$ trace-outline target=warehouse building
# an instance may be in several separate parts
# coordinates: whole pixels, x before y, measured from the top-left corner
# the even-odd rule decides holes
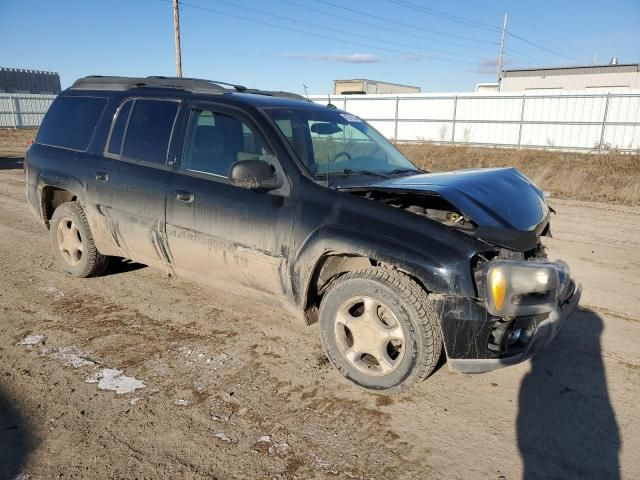
[[[516,69],[503,71],[498,88],[500,92],[525,91],[546,91],[569,90],[598,89],[640,89],[640,64],[618,64],[616,59],[612,59],[611,63],[607,65],[595,65],[549,68]]]
[[[7,93],[46,94],[59,94],[61,90],[61,85],[58,73],[52,72],[0,67],[0,93]]]
[[[420,87],[410,86],[401,84],[365,79],[350,79],[348,80],[334,80],[334,95],[363,94],[389,94],[412,93],[421,93]]]

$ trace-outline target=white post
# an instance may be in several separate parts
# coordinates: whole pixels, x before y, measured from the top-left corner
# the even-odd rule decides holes
[[[497,68],[497,82],[500,82],[502,66],[503,66],[504,47],[505,43],[505,38],[507,30],[507,14],[505,13],[504,17],[503,28],[501,36],[500,48],[499,53]]]

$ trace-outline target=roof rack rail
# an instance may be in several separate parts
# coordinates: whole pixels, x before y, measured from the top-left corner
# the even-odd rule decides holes
[[[260,95],[270,96],[289,99],[296,100],[300,100],[311,103],[309,99],[301,95],[290,92],[282,91],[274,91],[255,89],[246,89],[241,92],[244,93],[248,93]]]
[[[218,81],[193,78],[185,78],[158,76],[138,77],[126,77],[93,75],[76,80],[70,88],[78,90],[111,90],[122,91],[134,88],[150,87],[183,89],[197,93],[208,93],[221,94],[234,92],[247,93],[298,100],[310,101],[303,96],[294,93],[282,91],[273,91],[248,88],[241,85]]]
[[[241,91],[246,87],[231,84],[200,79],[156,76],[142,77],[134,77],[100,76],[96,75],[94,76],[89,76],[76,80],[70,88],[72,89],[91,90],[127,90],[133,88],[147,87],[170,88],[177,88],[196,92],[217,93],[227,93],[234,90],[223,87],[223,85],[232,86],[236,91]]]

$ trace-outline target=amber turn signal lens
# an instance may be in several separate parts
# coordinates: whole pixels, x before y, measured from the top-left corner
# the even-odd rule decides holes
[[[505,296],[507,287],[506,282],[506,278],[502,271],[498,268],[494,268],[491,272],[491,291],[493,299],[493,302],[497,311],[501,311],[504,305]]]

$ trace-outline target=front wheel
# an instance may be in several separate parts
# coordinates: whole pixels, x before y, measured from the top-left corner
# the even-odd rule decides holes
[[[397,393],[428,377],[436,367],[442,350],[442,337],[438,320],[426,293],[418,284],[402,273],[389,269],[374,267],[348,273],[335,280],[323,298],[320,308],[320,327],[323,346],[330,361],[345,377],[362,387],[387,393]]]
[[[60,269],[76,277],[88,277],[97,276],[103,273],[107,266],[108,258],[97,251],[83,208],[76,202],[66,202],[57,207],[52,216],[50,223],[50,231],[53,255]]]

